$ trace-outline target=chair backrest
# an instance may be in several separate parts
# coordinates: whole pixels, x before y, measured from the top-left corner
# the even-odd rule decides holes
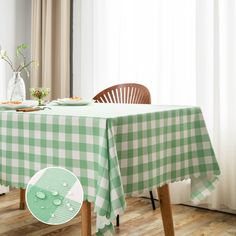
[[[96,95],[93,99],[98,103],[118,103],[137,104],[150,104],[151,102],[151,98],[149,90],[144,86],[140,84],[132,83],[127,83],[123,84],[120,84],[112,86],[102,91]]]

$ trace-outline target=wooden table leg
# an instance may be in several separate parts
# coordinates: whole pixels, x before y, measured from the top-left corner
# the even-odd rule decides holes
[[[167,183],[166,185],[157,188],[158,195],[159,199],[161,212],[163,224],[164,228],[165,236],[174,236],[174,230],[172,214],[170,197],[169,192],[169,188]]]
[[[20,201],[19,208],[20,210],[24,210],[26,208],[25,195],[25,189],[21,188],[20,189]]]
[[[82,229],[82,234],[80,235],[85,236],[91,236],[91,203],[87,201],[84,201],[82,206],[81,213],[82,228],[81,231]]]

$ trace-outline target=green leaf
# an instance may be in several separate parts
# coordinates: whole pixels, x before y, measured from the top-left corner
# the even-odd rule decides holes
[[[24,44],[21,44],[17,46],[17,50],[25,49],[28,48],[28,45],[23,43]]]
[[[22,49],[24,49],[28,48],[28,45],[26,44],[21,44]]]
[[[16,54],[18,58],[20,54],[23,54],[22,51],[23,50],[28,48],[28,45],[23,43],[23,44],[18,45],[16,50]]]

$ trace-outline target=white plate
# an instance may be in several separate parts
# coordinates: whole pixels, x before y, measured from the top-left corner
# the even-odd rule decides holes
[[[0,108],[8,109],[10,110],[14,110],[18,109],[23,108],[33,107],[37,105],[37,102],[35,101],[25,101],[20,104],[1,104],[1,101],[0,104]]]
[[[94,102],[94,100],[85,99],[77,100],[62,99],[58,99],[57,101],[56,99],[56,103],[60,105],[73,105],[77,106],[76,105],[78,106],[83,105],[87,105]]]

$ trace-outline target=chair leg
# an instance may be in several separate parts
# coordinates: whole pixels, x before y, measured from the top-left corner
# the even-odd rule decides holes
[[[84,201],[82,206],[81,213],[81,220],[82,224],[81,233],[82,236],[90,236],[92,235],[91,230],[91,203],[87,201]]]
[[[24,210],[26,208],[25,195],[25,189],[21,188],[20,189],[20,201],[19,208],[20,210]]]
[[[152,191],[149,191],[152,205],[153,210],[157,209],[156,208],[155,205],[155,201],[154,200]]]
[[[161,212],[163,224],[164,228],[165,236],[174,236],[174,230],[172,214],[171,204],[170,200],[169,189],[168,184],[165,185],[157,188],[158,195],[159,199]]]
[[[119,215],[117,215],[116,220],[116,227],[119,227]]]
[[[148,192],[150,193],[150,196],[153,210],[155,210],[156,209],[155,205],[155,201],[154,200],[152,191]],[[119,225],[119,215],[117,215],[116,220],[116,227],[119,227],[120,223]]]

